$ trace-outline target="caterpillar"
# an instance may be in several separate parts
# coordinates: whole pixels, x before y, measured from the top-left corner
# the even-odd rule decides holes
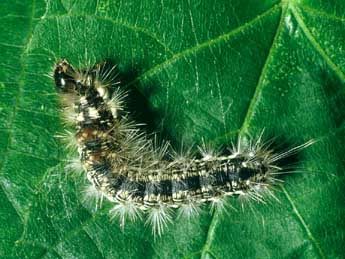
[[[226,152],[215,151],[204,145],[198,146],[196,153],[189,152],[182,153],[174,151],[168,141],[158,145],[155,137],[151,137],[142,131],[125,110],[126,91],[122,89],[117,80],[116,68],[103,62],[81,69],[74,68],[65,58],[55,64],[53,74],[56,88],[60,94],[66,119],[75,129],[75,133],[70,134],[69,144],[77,148],[81,165],[90,183],[88,194],[95,197],[99,201],[105,198],[116,205],[109,211],[112,218],[119,218],[122,228],[127,220],[137,220],[145,216],[147,224],[151,225],[153,234],[160,236],[167,225],[172,222],[174,210],[180,216],[190,217],[198,214],[203,204],[210,203],[212,208],[223,208],[226,196],[245,196],[262,202],[265,193],[274,196],[270,189],[281,180],[276,176],[288,170],[278,164],[281,160],[312,144],[312,140],[283,152],[273,152],[270,142],[264,142],[261,134],[255,139],[250,140],[246,145],[240,136],[236,145],[232,145]]]

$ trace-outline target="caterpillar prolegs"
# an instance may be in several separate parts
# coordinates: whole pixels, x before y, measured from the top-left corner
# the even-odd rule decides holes
[[[218,152],[208,148],[204,144],[198,147],[198,153],[186,152],[182,154],[173,150],[168,142],[157,145],[154,137],[150,139],[129,117],[124,105],[127,94],[116,81],[115,67],[110,67],[104,62],[95,65],[87,68],[76,69],[64,59],[56,63],[53,75],[56,87],[61,95],[66,116],[75,128],[75,132],[71,141],[77,148],[82,167],[91,184],[89,193],[100,199],[105,198],[115,204],[109,213],[114,217],[119,217],[122,227],[126,219],[133,220],[146,216],[146,222],[152,226],[153,234],[161,235],[164,229],[172,220],[174,211],[177,210],[178,215],[190,217],[199,213],[201,204],[210,203],[213,208],[223,207],[225,198],[229,196],[247,196],[255,200],[262,201],[264,192],[273,195],[270,189],[278,180],[277,175],[284,173],[284,168],[279,166],[279,161],[314,143],[310,141],[281,153],[274,152],[270,147],[269,142],[263,142],[262,135],[246,144],[239,137],[237,145],[233,145],[225,152]]]

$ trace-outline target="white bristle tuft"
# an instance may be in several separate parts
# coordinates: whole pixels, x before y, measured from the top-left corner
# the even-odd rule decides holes
[[[124,110],[125,97],[126,99],[127,95],[127,92],[123,91],[119,88],[117,88],[112,95],[111,99],[108,102],[107,100],[107,105],[108,105],[115,119],[116,118],[120,115],[118,114]]]
[[[68,160],[68,164],[65,166],[65,170],[68,171],[73,172],[79,174],[83,173],[85,170],[82,163],[79,158],[75,157],[77,158],[75,158]]]
[[[68,130],[66,130],[62,133],[54,135],[56,136],[54,137],[61,139],[64,144],[66,145],[63,147],[67,150],[74,151],[77,149],[78,145],[77,140],[75,137],[75,133],[72,132]]]
[[[192,198],[186,200],[186,202],[182,204],[178,210],[177,215],[178,218],[185,218],[189,219],[191,218],[199,215],[201,211],[201,204],[196,200]]]
[[[84,202],[89,205],[94,206],[95,206],[95,210],[97,210],[102,207],[102,205],[105,195],[92,184],[88,184],[84,189],[82,192],[83,196],[83,202]]]
[[[119,74],[117,71],[117,67],[116,65],[109,67],[106,66],[106,62],[103,62],[103,63],[99,65],[96,71],[96,80],[100,82],[102,82],[103,85],[108,88],[116,85],[120,83],[120,82],[117,78]]]
[[[148,214],[147,218],[146,223],[152,226],[152,232],[154,236],[159,235],[157,236],[161,236],[164,230],[168,225],[168,224],[172,222],[172,209],[170,208],[166,205],[162,203],[158,205],[150,208]]]
[[[152,155],[152,159],[154,162],[155,163],[161,163],[168,155],[170,146],[170,142],[166,141],[164,141],[160,143],[158,139],[156,134],[155,133],[153,140],[152,142],[151,140]]]
[[[210,208],[210,212],[211,214],[216,213],[223,212],[228,213],[228,207],[232,207],[225,201],[227,200],[223,197],[215,197],[211,199]]]
[[[170,151],[169,155],[172,160],[172,161],[170,164],[171,166],[175,164],[180,164],[183,166],[184,170],[186,170],[190,167],[194,160],[195,155],[193,151],[193,145],[186,146],[182,141],[182,143],[179,149],[180,150],[177,150],[173,148],[171,148],[171,153]]]
[[[74,109],[74,108],[66,106],[63,110],[63,116],[64,122],[68,125],[75,125],[77,116],[77,114]]]
[[[221,152],[220,148],[216,149],[211,143],[206,143],[204,139],[202,141],[202,145],[198,146],[198,149],[203,158],[203,160],[208,160],[217,158],[220,154]]]
[[[283,152],[276,154],[274,154],[270,157],[269,162],[269,163],[273,163],[279,160],[286,158],[295,154],[306,148],[311,145],[315,143],[317,141],[313,140],[310,140],[306,142],[305,143],[295,147],[289,149]]]
[[[130,199],[128,199],[115,205],[109,212],[110,216],[112,220],[117,218],[119,219],[121,228],[123,229],[125,225],[126,220],[135,221],[142,218],[141,212],[140,208],[136,205],[134,201]]]

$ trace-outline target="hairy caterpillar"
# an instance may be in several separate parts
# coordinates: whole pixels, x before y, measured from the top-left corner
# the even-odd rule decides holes
[[[64,59],[56,63],[53,76],[56,87],[61,94],[67,119],[74,125],[76,131],[72,136],[71,142],[77,147],[82,167],[91,184],[89,192],[101,201],[104,197],[116,205],[109,211],[115,217],[119,217],[122,227],[126,219],[135,220],[145,215],[148,223],[152,225],[153,233],[161,235],[163,230],[172,219],[173,210],[178,208],[178,215],[190,217],[198,213],[202,204],[208,202],[214,207],[222,207],[225,196],[245,195],[259,201],[263,199],[263,193],[267,192],[273,195],[269,189],[277,180],[276,175],[285,172],[278,164],[280,160],[297,152],[313,143],[313,140],[282,153],[276,153],[271,150],[269,143],[263,143],[262,134],[245,146],[240,137],[237,145],[233,145],[227,154],[208,149],[205,145],[198,147],[199,153],[193,156],[190,152],[182,154],[172,151],[170,146],[167,142],[159,146],[138,128],[136,124],[129,119],[124,107],[126,92],[116,85],[115,76],[115,67],[108,67],[106,63],[102,62],[88,68],[76,69]]]

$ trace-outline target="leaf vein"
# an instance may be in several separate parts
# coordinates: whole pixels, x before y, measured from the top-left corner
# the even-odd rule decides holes
[[[201,259],[205,259],[208,257],[206,256],[210,249],[211,244],[213,240],[215,232],[215,229],[219,219],[219,211],[216,210],[213,215],[211,221],[210,227],[209,227],[205,244],[202,249],[201,252]]]
[[[305,5],[299,5],[301,8],[310,13],[318,18],[321,16],[324,16],[322,17],[326,18],[342,22],[345,22],[345,17],[340,17],[336,16],[333,14],[328,13],[321,11],[315,9]]]
[[[47,16],[42,19],[42,21],[44,20],[61,18],[66,17],[73,18],[93,18],[97,20],[110,22],[116,25],[122,26],[127,28],[133,31],[142,33],[153,39],[160,45],[168,52],[172,55],[174,55],[174,52],[153,33],[142,27],[141,27],[127,23],[118,21],[118,20],[110,18],[111,17],[103,17],[92,14],[86,14],[78,15],[72,14],[66,13],[68,14],[57,15]]]
[[[345,82],[345,75],[341,70],[332,60],[326,52],[320,45],[310,31],[306,25],[304,21],[300,12],[296,8],[293,4],[290,7],[293,14],[306,37],[314,48],[325,61],[329,67],[333,70],[340,79]]]
[[[141,80],[154,74],[160,71],[166,67],[172,64],[176,61],[206,48],[225,41],[229,40],[232,36],[240,33],[244,30],[254,25],[259,22],[264,18],[268,16],[279,8],[280,4],[276,4],[250,21],[224,34],[222,34],[216,37],[199,44],[175,54],[170,58],[161,63],[156,65],[150,69],[144,72],[126,85],[130,86]]]
[[[262,93],[264,85],[264,80],[267,73],[267,70],[272,58],[276,48],[276,43],[278,40],[279,36],[284,24],[284,20],[287,8],[286,4],[285,6],[282,6],[282,11],[279,24],[278,24],[274,38],[270,49],[266,58],[266,60],[261,72],[260,75],[259,79],[252,98],[249,105],[241,127],[239,130],[239,135],[243,135],[246,134],[249,128],[250,122],[254,115],[255,109],[257,106],[260,98],[260,94]]]
[[[325,259],[327,258],[324,253],[320,245],[313,235],[310,229],[304,220],[302,216],[299,212],[294,202],[291,197],[283,186],[281,186],[281,190],[282,189],[290,204],[293,209],[293,211],[296,215],[298,219],[302,225],[312,243],[315,247],[321,258]]]

